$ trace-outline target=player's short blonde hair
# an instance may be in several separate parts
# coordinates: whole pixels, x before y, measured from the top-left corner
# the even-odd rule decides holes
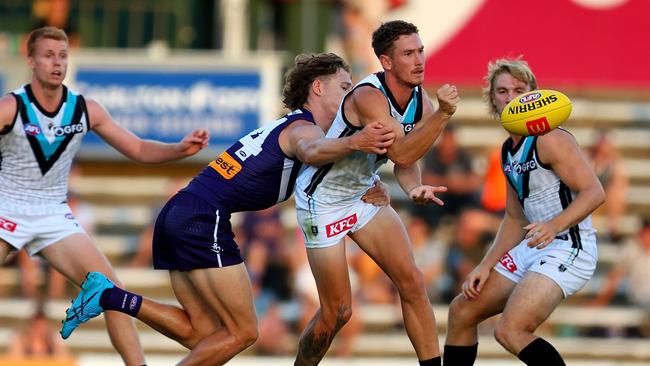
[[[36,44],[39,40],[44,39],[52,39],[62,41],[68,43],[68,38],[65,32],[58,28],[50,26],[39,28],[34,30],[29,34],[27,44],[27,52],[28,56],[33,56],[36,49]]]
[[[487,83],[487,85],[483,90],[483,99],[487,104],[492,115],[498,118],[499,116],[493,97],[494,95],[494,81],[499,74],[508,73],[518,80],[530,86],[531,91],[532,90],[538,89],[537,80],[527,62],[521,58],[521,56],[515,59],[502,58],[488,64],[488,72],[484,79]]]

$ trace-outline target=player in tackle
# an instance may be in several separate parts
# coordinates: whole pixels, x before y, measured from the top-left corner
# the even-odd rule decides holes
[[[288,72],[283,93],[285,106],[293,110],[281,118],[247,134],[206,166],[187,186],[169,200],[159,215],[154,228],[153,245],[154,268],[169,271],[173,291],[181,306],[162,304],[116,287],[101,274],[91,272],[69,311],[61,333],[67,338],[78,325],[103,312],[119,311],[135,317],[191,350],[178,365],[221,365],[252,344],[257,339],[257,324],[250,281],[232,230],[230,221],[231,213],[264,209],[286,200],[292,195],[296,178],[303,164],[322,165],[357,151],[384,153],[394,140],[393,130],[376,123],[369,124],[360,134],[342,139],[325,138],[325,132],[330,126],[343,96],[352,87],[348,65],[335,54],[298,55],[294,67]],[[362,200],[381,205],[388,204],[385,188],[368,190]]]

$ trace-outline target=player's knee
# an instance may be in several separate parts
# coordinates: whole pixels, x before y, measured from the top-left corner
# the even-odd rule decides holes
[[[516,337],[518,333],[517,329],[509,322],[503,321],[503,319],[500,319],[495,326],[494,333],[495,338],[502,346],[508,350],[512,349],[511,345],[513,344]]]
[[[474,311],[472,311],[467,305],[467,303],[462,294],[455,297],[450,304],[448,312],[449,326],[452,327],[472,326],[478,324],[479,321],[476,316]]]
[[[426,294],[423,275],[417,268],[413,268],[413,269],[409,271],[407,275],[401,276],[396,285],[402,299],[408,301],[415,301],[423,297],[426,298]]]
[[[339,302],[335,307],[334,311],[329,311],[327,312],[323,311],[322,316],[323,321],[325,325],[328,330],[333,330],[337,331],[341,328],[350,320],[352,315],[352,311],[351,304],[344,302]]]
[[[248,325],[240,329],[240,330],[236,336],[238,345],[241,350],[245,349],[255,343],[259,336],[258,330],[256,326]]]

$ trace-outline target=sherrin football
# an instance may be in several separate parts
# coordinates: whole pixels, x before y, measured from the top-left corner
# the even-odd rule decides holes
[[[511,133],[523,136],[536,135],[542,135],[559,126],[567,120],[571,113],[572,109],[572,104],[569,98],[559,91],[544,89],[546,90],[536,90],[523,94],[512,100],[507,104],[501,114],[501,118],[502,126]]]

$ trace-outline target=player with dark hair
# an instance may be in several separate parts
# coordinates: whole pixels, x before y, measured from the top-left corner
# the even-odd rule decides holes
[[[374,32],[372,43],[384,71],[369,75],[357,84],[345,98],[328,133],[328,137],[344,139],[357,134],[376,120],[391,128],[397,137],[385,154],[356,152],[333,163],[317,167],[307,167],[298,179],[296,187],[296,201],[298,220],[303,232],[309,261],[317,286],[320,299],[320,308],[301,335],[295,365],[315,365],[323,358],[335,335],[351,317],[351,290],[345,251],[345,238],[348,234],[382,269],[391,279],[399,293],[405,327],[421,365],[440,365],[440,353],[434,316],[427,296],[422,274],[415,263],[404,225],[393,208],[372,206],[359,200],[375,179],[379,167],[389,159],[395,164],[394,173],[404,192],[416,203],[442,203],[434,194],[447,188],[422,185],[417,161],[426,153],[455,111],[459,96],[454,86],[444,85],[437,93],[440,108],[436,111],[421,85],[424,78],[424,55],[423,46],[415,26],[404,21],[392,21],[382,25]]]
[[[160,163],[193,155],[207,145],[209,136],[206,130],[197,130],[189,134],[180,143],[170,144],[141,139],[117,124],[100,104],[69,89],[63,84],[68,66],[68,40],[64,31],[53,27],[42,27],[30,33],[27,43],[27,62],[32,72],[31,82],[0,99],[0,263],[10,251],[24,249],[32,256],[38,253],[46,259],[50,265],[76,285],[80,285],[89,271],[99,271],[119,283],[108,261],[74,217],[67,202],[68,180],[71,164],[85,134],[92,129],[110,145],[128,158],[141,163]],[[106,316],[107,327],[112,343],[127,365],[143,365],[144,357],[132,319],[119,313],[111,313]]]
[[[478,344],[477,325],[493,315],[503,313],[495,328],[495,336],[498,342],[528,365],[556,366],[565,364],[557,350],[548,342],[533,333],[563,299],[581,289],[592,276],[597,262],[596,234],[591,224],[591,214],[605,199],[603,189],[583,155],[573,136],[564,129],[557,128],[541,136],[521,136],[512,133],[502,146],[502,168],[508,182],[505,214],[493,244],[480,263],[467,277],[462,286],[462,292],[450,304],[446,344],[444,350],[445,365],[454,366],[472,365],[475,361]],[[537,88],[536,78],[524,60],[500,59],[489,65],[484,96],[494,116],[498,117],[506,104],[519,95]]]
[[[294,67],[287,74],[283,103],[294,110],[277,120],[250,132],[208,164],[189,184],[167,202],[156,220],[153,239],[153,253],[154,269],[169,270],[172,287],[181,307],[158,303],[116,287],[99,273],[90,273],[82,291],[68,311],[62,334],[67,337],[79,325],[104,311],[112,310],[128,313],[192,350],[178,365],[221,365],[252,344],[257,338],[257,324],[250,281],[231,228],[230,217],[233,212],[263,210],[291,197],[296,178],[303,163],[315,165],[326,164],[356,151],[383,154],[395,138],[392,130],[377,123],[369,124],[361,133],[342,139],[325,138],[325,133],[332,121],[343,96],[352,86],[347,64],[335,54],[298,55]],[[372,189],[361,199],[384,205],[388,203],[385,187]]]

